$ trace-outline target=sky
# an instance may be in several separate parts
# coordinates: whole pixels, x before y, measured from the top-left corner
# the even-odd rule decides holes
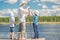
[[[28,7],[29,6],[31,10],[38,10],[47,9],[51,10],[55,9],[56,11],[56,9],[60,9],[60,0],[24,0],[26,3],[26,7]],[[21,4],[22,0],[0,0],[0,16],[1,14],[8,15],[5,13],[9,13],[7,12],[9,8],[10,9],[16,13],[18,12],[16,12],[20,6],[20,2]],[[58,11],[59,11],[60,10],[58,10]]]

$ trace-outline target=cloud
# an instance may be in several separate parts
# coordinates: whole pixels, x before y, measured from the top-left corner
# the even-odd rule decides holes
[[[13,4],[17,2],[19,0],[5,0],[4,2],[6,3]]]
[[[60,16],[60,10],[56,15],[56,16]]]
[[[39,2],[39,0],[34,0],[37,2]]]
[[[47,6],[43,4],[42,7],[44,9],[49,8]]]
[[[20,0],[23,1],[32,1],[30,0]]]
[[[15,13],[18,13],[18,9],[13,9],[11,10]]]
[[[59,4],[60,4],[60,0],[41,0],[42,2],[45,1],[53,2]]]
[[[60,9],[60,6],[56,5],[52,5],[52,8],[55,9]]]
[[[56,10],[58,9],[43,9],[41,12],[41,13],[49,16],[49,15],[52,16],[59,16],[56,14],[60,14],[60,9]]]
[[[46,9],[41,9],[43,10],[39,10],[40,14],[40,16],[52,16],[50,12],[50,10]],[[48,13],[48,11],[49,11],[49,12]]]
[[[18,9],[2,9],[4,10],[0,10],[0,16],[9,16],[10,11],[8,10],[11,10],[14,14],[16,17],[18,13]]]
[[[60,0],[57,0],[54,2],[60,4]]]
[[[38,2],[40,2],[40,0],[33,0],[33,3]]]
[[[39,3],[40,4],[36,4],[39,6],[43,5]]]
[[[40,4],[36,4],[41,7],[43,8],[41,9],[48,9],[47,5],[39,3]]]
[[[0,17],[3,17],[4,14],[9,12],[7,11],[9,10],[3,9],[5,10],[0,10]]]
[[[21,0],[21,2],[25,1],[26,3],[32,1],[30,0]]]
[[[37,10],[37,13],[39,13],[40,16],[52,16],[57,15],[55,16],[60,16],[60,9],[44,9],[40,10]],[[8,14],[10,13],[9,10],[11,10],[14,14],[16,17],[18,14],[18,9],[2,9],[4,10],[0,10],[0,17],[3,16],[5,17],[10,15]],[[29,9],[32,11],[36,11],[36,10]]]
[[[55,1],[53,0],[40,0],[43,1]]]
[[[57,14],[60,14],[60,9],[56,10],[57,9],[41,9],[43,10],[38,10],[40,16],[56,16],[54,15],[59,16],[60,16],[60,15]],[[30,11],[34,11],[36,10],[32,10]]]
[[[36,1],[33,1],[34,4]]]

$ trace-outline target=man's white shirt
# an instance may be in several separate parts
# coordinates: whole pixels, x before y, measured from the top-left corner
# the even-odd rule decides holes
[[[18,20],[19,18],[18,22],[20,23],[21,22],[25,22],[25,18],[26,14],[25,15],[26,11],[23,7],[20,7],[18,11],[19,11],[18,16]]]

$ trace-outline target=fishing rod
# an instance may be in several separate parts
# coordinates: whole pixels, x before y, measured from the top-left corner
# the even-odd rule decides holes
[[[29,18],[29,23],[30,23],[30,32],[32,32],[32,29],[31,30],[32,26],[31,26],[31,18]],[[29,11],[29,15],[30,15],[30,9],[27,10]],[[30,37],[32,36],[32,33],[30,34]],[[30,16],[29,16],[30,17]],[[32,40],[32,39],[31,39]]]

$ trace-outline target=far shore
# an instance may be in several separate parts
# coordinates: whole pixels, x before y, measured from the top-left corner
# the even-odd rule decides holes
[[[38,22],[38,24],[60,24],[60,22]],[[0,22],[0,24],[4,25],[8,25],[10,23]],[[26,24],[31,24],[33,22],[26,22]],[[17,24],[18,24],[18,23],[17,22]]]

